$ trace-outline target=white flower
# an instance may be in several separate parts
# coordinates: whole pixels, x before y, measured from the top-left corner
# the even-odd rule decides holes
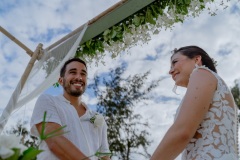
[[[102,115],[98,114],[97,113],[96,118],[94,121],[94,125],[97,127],[99,127],[103,125],[104,119]]]
[[[24,150],[25,150],[28,148],[21,144],[20,143],[20,137],[18,137],[14,135],[1,135],[0,138],[0,157],[4,159],[9,157],[13,155],[14,153],[15,152],[11,149],[15,148],[20,149],[20,154],[22,154]]]
[[[94,124],[95,127],[101,127],[102,126],[104,121],[104,117],[103,116],[99,114],[95,114],[91,119],[90,117],[90,122]]]
[[[0,147],[0,157],[4,159],[11,157],[14,153],[14,151],[5,147]]]

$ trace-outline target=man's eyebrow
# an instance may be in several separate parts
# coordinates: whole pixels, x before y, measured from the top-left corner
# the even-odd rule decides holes
[[[72,68],[68,70],[70,71],[68,72],[72,71],[76,71],[78,69],[74,68]]]
[[[71,70],[70,68],[68,72],[75,71],[77,71],[77,68],[71,68]],[[81,71],[87,74],[87,71],[84,69],[81,70]]]
[[[87,74],[87,71],[84,69],[82,69],[82,73],[83,72]]]

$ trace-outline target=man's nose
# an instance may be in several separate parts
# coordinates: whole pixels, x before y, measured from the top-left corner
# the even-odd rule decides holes
[[[82,75],[81,74],[77,74],[75,78],[78,80],[82,80]]]

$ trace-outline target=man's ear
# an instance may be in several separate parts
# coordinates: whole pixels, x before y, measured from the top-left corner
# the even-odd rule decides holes
[[[61,86],[63,83],[63,77],[59,77],[58,82]]]

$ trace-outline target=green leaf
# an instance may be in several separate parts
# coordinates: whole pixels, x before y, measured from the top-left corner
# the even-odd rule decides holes
[[[44,150],[39,150],[35,148],[31,147],[29,148],[25,151],[23,152],[23,156],[18,160],[28,160],[35,159],[37,155],[43,151]]]
[[[148,8],[147,7],[146,18],[146,22],[149,22],[151,24],[156,24],[156,23],[153,18],[154,18],[150,9]]]
[[[112,30],[108,29],[104,31],[103,34],[104,35],[108,35],[111,31]]]
[[[57,82],[53,84],[54,89],[55,88],[59,87],[59,83]]]
[[[109,28],[108,31],[103,33],[103,37],[104,41],[109,41],[110,40],[110,36],[109,35],[111,34],[111,30]]]
[[[140,17],[136,16],[135,16],[133,20],[133,24],[137,26],[141,25],[140,24]]]
[[[20,156],[20,149],[16,148],[11,149],[14,151],[14,154],[10,157],[5,160],[18,160],[18,159]]]
[[[188,5],[189,6],[191,2],[191,0],[183,0],[183,4],[184,2],[185,6]]]
[[[185,11],[183,13],[184,15],[188,14],[188,8],[187,7],[183,7],[183,11]]]
[[[123,28],[125,32],[130,33],[130,29],[127,27],[125,23],[123,23]]]
[[[152,5],[151,7],[153,15],[155,18],[158,18],[159,14],[159,10],[155,7],[157,6]]]
[[[66,125],[59,128],[47,134],[45,134],[46,122],[46,117],[47,113],[45,110],[42,124],[41,134],[40,132],[40,137],[41,141],[44,140],[45,140],[49,138],[65,134],[65,133],[69,133],[67,132],[65,132],[65,131],[61,133],[58,133],[59,131],[64,129],[66,126]]]
[[[203,5],[201,5],[200,8],[203,9],[206,7]]]
[[[44,140],[44,135],[46,124],[46,116],[47,112],[45,110],[43,118],[42,127],[40,135],[40,139],[43,140]]]
[[[99,152],[99,151],[95,153],[95,156],[99,157],[100,159],[100,157],[111,156],[113,154],[110,152]]]
[[[89,48],[91,48],[92,39],[90,39],[90,40],[86,42],[86,46]]]
[[[99,41],[96,42],[96,50],[97,50],[102,53],[104,52],[104,49],[103,42],[99,40]]]
[[[114,29],[111,31],[111,39],[115,37],[117,33]]]
[[[140,25],[146,24],[145,23],[146,19],[144,14],[139,14],[140,21]]]
[[[58,133],[59,131],[66,127],[66,126],[67,125],[63,126],[49,133],[44,136],[44,139],[47,139],[53,137],[62,135],[67,133],[70,131],[66,131],[65,133],[65,131],[61,133]]]

